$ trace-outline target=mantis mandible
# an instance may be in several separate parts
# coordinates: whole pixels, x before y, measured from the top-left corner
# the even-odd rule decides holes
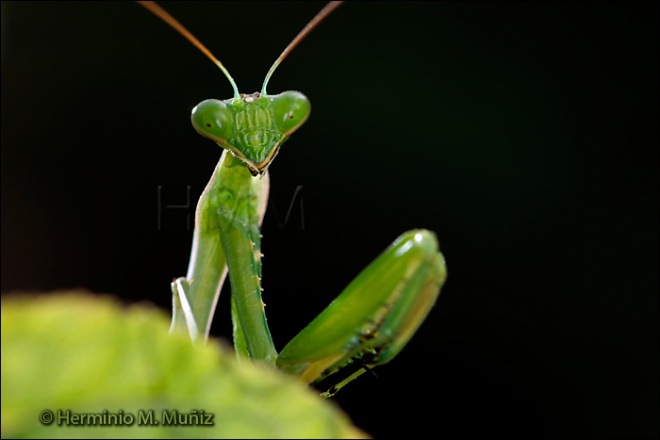
[[[301,93],[293,90],[270,96],[266,90],[269,79],[279,64],[312,29],[342,3],[332,1],[298,34],[275,62],[266,76],[261,91],[251,94],[240,94],[232,77],[219,60],[173,17],[153,2],[139,2],[185,37],[220,68],[232,85],[234,97],[223,101],[210,99],[197,105],[192,112],[192,125],[201,135],[217,143],[223,150],[220,160],[197,205],[192,250],[187,276],[172,281],[173,305],[172,330],[179,328],[186,330],[193,341],[201,337],[207,338],[221,288],[228,272],[231,286],[231,310],[234,346],[240,360],[248,359],[265,363],[297,376],[307,383],[328,385],[324,397],[330,397],[345,385],[366,371],[393,359],[413,336],[435,303],[446,278],[445,263],[434,234],[426,230],[411,230],[401,235],[347,286],[344,291],[278,354],[268,327],[261,295],[261,244],[260,226],[266,210],[269,187],[268,168],[284,143],[309,117],[311,102]]]

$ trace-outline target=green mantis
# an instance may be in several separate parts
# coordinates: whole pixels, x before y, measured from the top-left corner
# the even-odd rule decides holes
[[[324,397],[330,397],[345,385],[366,371],[393,359],[412,337],[432,308],[446,277],[445,264],[434,233],[424,230],[413,230],[403,234],[361,273],[329,306],[277,354],[267,323],[261,293],[261,243],[260,226],[266,210],[269,187],[268,169],[284,142],[309,118],[310,102],[302,93],[293,90],[270,96],[266,90],[269,79],[279,64],[306,35],[338,6],[340,2],[331,2],[307,25],[278,58],[266,76],[261,92],[241,94],[225,67],[191,34],[164,10],[149,1],[140,3],[168,23],[196,46],[221,69],[233,87],[234,97],[226,100],[205,100],[193,109],[191,121],[198,132],[224,149],[220,160],[199,201],[196,211],[193,243],[188,274],[172,282],[173,304],[172,329],[181,328],[188,332],[193,341],[207,337],[221,288],[228,272],[232,291],[231,306],[234,345],[239,358],[265,363],[297,376],[307,383],[328,385]]]

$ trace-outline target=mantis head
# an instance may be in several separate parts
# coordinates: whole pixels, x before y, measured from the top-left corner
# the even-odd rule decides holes
[[[171,26],[192,43],[220,68],[230,82],[234,91],[234,98],[222,101],[213,99],[203,101],[193,109],[191,119],[194,127],[202,135],[214,141],[245,163],[253,176],[264,175],[269,165],[277,154],[283,142],[306,121],[310,112],[310,102],[302,93],[295,91],[287,91],[277,95],[267,95],[266,88],[270,77],[281,62],[310,31],[341,4],[341,2],[331,2],[316,15],[292,41],[275,61],[265,77],[261,92],[246,95],[239,93],[236,83],[227,70],[217,58],[182,25],[167,12],[152,2],[138,2]]]
[[[201,135],[214,141],[245,163],[253,176],[262,175],[266,172],[269,165],[278,153],[282,143],[306,121],[310,113],[310,103],[306,96],[296,91],[289,91],[276,95],[263,95],[258,92],[248,95],[241,94],[237,97],[222,101],[214,99],[204,100],[193,109],[191,118],[193,126]]]

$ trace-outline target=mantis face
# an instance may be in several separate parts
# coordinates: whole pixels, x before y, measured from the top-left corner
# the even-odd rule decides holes
[[[242,94],[238,97],[222,101],[213,99],[203,101],[193,109],[191,119],[194,127],[201,135],[214,141],[244,162],[253,176],[263,175],[279,151],[281,144],[307,120],[311,108],[309,100],[302,93],[295,91],[287,91],[277,95],[262,95],[258,92],[248,95]]]

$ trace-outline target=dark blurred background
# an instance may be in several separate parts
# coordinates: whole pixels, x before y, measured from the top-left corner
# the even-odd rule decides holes
[[[404,230],[423,227],[436,231],[448,264],[449,280],[427,321],[398,359],[346,387],[335,398],[356,424],[377,437],[390,434],[489,435],[552,437],[658,437],[658,3],[584,3],[371,3],[345,4],[307,38],[277,70],[268,91],[301,90],[311,99],[313,111],[309,122],[286,144],[271,168],[271,202],[263,228],[264,298],[275,343],[280,349],[339,293],[351,279]],[[221,73],[182,37],[134,3],[2,3],[2,293],[81,287],[117,295],[128,302],[150,301],[170,313],[169,281],[186,273],[192,233],[185,224],[220,155],[220,148],[199,136],[189,124],[190,109],[204,98],[231,98],[231,88]],[[224,62],[245,94],[259,90],[265,73],[284,47],[323,5],[315,2],[228,3],[178,2],[164,5]],[[216,312],[215,336],[230,337],[227,289]],[[158,187],[163,205],[185,205],[189,185],[191,210],[158,209]],[[285,225],[284,218],[298,186],[302,186]]]

